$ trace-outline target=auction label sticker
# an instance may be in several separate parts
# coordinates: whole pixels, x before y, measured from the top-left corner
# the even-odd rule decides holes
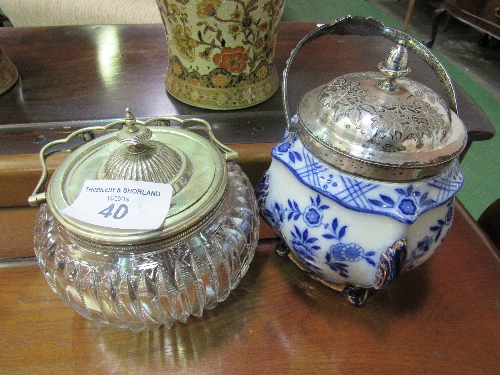
[[[64,214],[83,222],[104,227],[122,229],[150,230],[159,228],[164,221],[169,211],[173,190],[172,186],[168,184],[128,180],[86,180],[76,200],[70,206],[60,211]]]

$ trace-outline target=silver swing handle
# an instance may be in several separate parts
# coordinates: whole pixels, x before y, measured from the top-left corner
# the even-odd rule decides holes
[[[65,153],[73,151],[94,138],[94,132],[102,132],[112,128],[123,124],[125,122],[120,120],[104,126],[89,127],[77,130],[66,137],[66,138],[53,141],[45,145],[39,152],[39,159],[42,170],[41,176],[34,190],[28,199],[30,206],[37,207],[46,202],[46,194],[45,190],[48,179],[48,175],[47,158],[52,155],[59,153]],[[72,148],[61,150],[57,150],[50,152],[48,151],[55,146],[68,143],[77,136],[80,136],[83,141],[83,143]]]
[[[433,70],[445,88],[450,103],[450,107],[454,112],[458,114],[457,104],[455,91],[450,77],[442,64],[437,58],[424,44],[401,30],[384,26],[381,22],[371,18],[367,18],[352,16],[339,19],[330,24],[326,24],[316,28],[305,36],[292,51],[290,56],[287,61],[283,74],[283,82],[282,87],[283,103],[287,124],[288,131],[295,131],[295,126],[290,119],[290,114],[287,97],[288,84],[287,84],[290,67],[295,55],[307,44],[327,34],[340,35],[381,36],[391,40],[407,48],[412,51],[426,62]]]
[[[46,202],[46,194],[45,190],[48,180],[48,169],[46,160],[50,156],[57,153],[66,152],[71,152],[85,143],[93,139],[93,136],[86,136],[98,132],[102,132],[117,127],[121,127],[128,124],[128,115],[131,110],[127,109],[127,118],[123,120],[119,120],[103,126],[89,127],[75,131],[63,139],[57,140],[49,143],[42,148],[39,154],[39,158],[42,169],[41,177],[32,193],[28,199],[30,206],[37,207]],[[182,119],[175,117],[155,117],[143,122],[134,119],[134,123],[145,126],[155,123],[162,126],[170,126],[170,121],[175,121],[183,125],[183,128],[190,131],[197,130],[202,130],[206,132],[214,146],[220,150],[224,158],[228,162],[238,158],[238,153],[217,140],[209,123],[205,120],[198,118],[190,118]],[[64,150],[56,150],[50,153],[49,150],[55,146],[68,143],[77,136],[81,136],[84,143],[72,148]],[[187,123],[197,123],[196,125],[186,126]]]

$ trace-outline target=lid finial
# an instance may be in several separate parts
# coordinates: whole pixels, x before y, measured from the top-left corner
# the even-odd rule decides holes
[[[117,141],[123,144],[134,146],[129,148],[130,153],[140,153],[145,152],[148,148],[148,140],[151,138],[152,134],[151,130],[145,126],[142,126],[136,123],[136,120],[130,108],[126,108],[126,115],[124,121],[126,126],[119,131],[117,135]]]
[[[126,108],[126,115],[124,120],[125,126],[117,133],[116,140],[123,145],[112,153],[107,160],[104,167],[102,177],[105,179],[115,180],[117,179],[156,182],[163,183],[171,183],[184,171],[183,158],[178,152],[165,144],[151,139],[153,134],[152,130],[146,126],[143,122],[136,120],[130,108]]]
[[[378,65],[380,71],[388,78],[377,85],[383,91],[389,93],[394,93],[399,91],[400,89],[395,80],[406,75],[410,72],[410,68],[407,67],[408,57],[408,53],[406,48],[401,44],[399,44],[393,48],[383,61]]]
[[[128,132],[130,133],[137,132],[138,130],[137,126],[134,124],[136,124],[136,120],[130,108],[126,108],[125,124],[126,124]]]

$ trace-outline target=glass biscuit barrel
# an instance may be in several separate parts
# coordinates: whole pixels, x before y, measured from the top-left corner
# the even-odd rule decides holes
[[[247,271],[254,254],[258,239],[259,223],[253,191],[245,174],[234,161],[238,154],[217,141],[208,122],[200,119],[156,118],[140,123],[127,108],[126,118],[105,126],[78,130],[65,139],[48,144],[41,151],[42,176],[29,201],[32,206],[40,206],[35,228],[35,252],[46,280],[63,301],[84,317],[102,324],[139,331],[164,326],[169,327],[177,321],[185,322],[192,315],[198,317],[221,301],[225,300]],[[156,228],[144,229],[144,220],[162,207],[165,201],[160,201],[138,216],[137,225],[125,228],[97,225],[82,216],[66,214],[79,198],[87,182],[108,183],[136,181],[170,186],[170,202],[166,216]],[[48,183],[46,160],[51,153],[78,138],[91,139],[71,153],[56,170]],[[117,206],[97,207],[89,203],[88,210],[119,221],[124,215],[126,194],[109,195]],[[94,139],[90,135],[96,132],[104,134]],[[135,190],[147,195],[149,190]],[[180,126],[169,126],[173,122],[178,122]]]

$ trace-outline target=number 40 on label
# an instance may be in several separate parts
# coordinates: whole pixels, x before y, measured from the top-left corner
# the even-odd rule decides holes
[[[111,217],[114,219],[118,220],[122,219],[127,215],[128,211],[128,206],[125,204],[120,204],[115,210],[115,204],[111,204],[106,208],[100,211],[98,214],[102,215],[106,218]]]

